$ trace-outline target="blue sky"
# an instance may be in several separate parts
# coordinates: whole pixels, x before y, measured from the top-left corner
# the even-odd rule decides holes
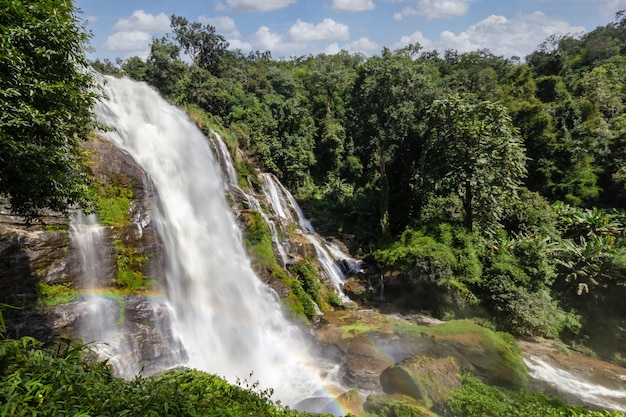
[[[343,50],[363,53],[368,56],[379,54],[383,46],[393,50],[411,43],[419,42],[427,50],[444,51],[449,48],[462,52],[486,48],[496,55],[525,57],[550,35],[586,32],[613,21],[617,11],[626,9],[626,0],[334,0],[75,0],[75,5],[83,11],[82,15],[93,34],[91,45],[95,50],[89,58],[125,58],[136,55],[146,58],[152,38],[164,36],[169,30],[169,17],[173,14],[214,26],[229,43],[231,49],[237,48],[246,53],[253,50],[269,50],[274,58],[289,57],[322,53],[333,53]]]

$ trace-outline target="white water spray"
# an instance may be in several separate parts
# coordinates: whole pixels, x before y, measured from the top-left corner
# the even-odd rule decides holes
[[[120,301],[100,295],[99,289],[108,285],[107,278],[103,273],[109,269],[110,261],[106,255],[105,229],[103,225],[99,224],[97,217],[92,214],[88,216],[79,211],[70,218],[70,235],[73,246],[78,256],[77,263],[80,272],[77,285],[83,291],[84,296],[80,306],[81,311],[79,329],[83,343],[92,345],[102,361],[107,359],[117,375],[126,378],[130,378],[139,372],[139,361],[125,325]]]
[[[105,93],[108,97],[97,105],[96,111],[101,122],[114,130],[105,133],[106,137],[121,148],[129,152],[154,181],[159,199],[155,216],[165,248],[168,266],[166,272],[167,296],[174,310],[173,325],[185,348],[189,359],[186,365],[223,376],[233,383],[238,378],[259,381],[262,388],[274,387],[277,398],[289,405],[316,394],[320,387],[317,375],[309,365],[311,360],[301,331],[283,316],[277,296],[256,277],[241,243],[239,230],[225,199],[219,169],[206,138],[181,110],[169,105],[147,86],[129,80],[106,77]]]

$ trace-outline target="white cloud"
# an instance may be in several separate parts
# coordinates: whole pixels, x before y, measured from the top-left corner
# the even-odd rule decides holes
[[[129,32],[118,32],[108,37],[104,45],[105,49],[110,51],[131,53],[142,56],[148,56],[151,39],[151,35],[142,31],[131,31]]]
[[[412,42],[419,42],[427,50],[436,50],[440,52],[450,49],[463,53],[483,49],[488,49],[495,55],[507,57],[516,56],[523,57],[535,50],[538,45],[551,35],[561,35],[577,33],[583,31],[583,27],[572,26],[568,23],[558,18],[549,17],[540,11],[529,14],[520,13],[510,19],[503,16],[492,15],[463,31],[459,33],[448,31],[441,32],[438,40],[432,41],[425,38],[421,32],[416,32],[409,36],[402,37],[399,42],[394,45],[394,49],[400,48]]]
[[[252,46],[250,43],[241,41],[240,39],[228,39],[229,47],[229,49],[234,50],[238,49],[245,53],[245,52],[249,52],[253,50]]]
[[[287,36],[290,41],[307,43],[310,42],[322,41],[345,40],[349,39],[349,30],[348,26],[334,21],[333,19],[325,18],[322,22],[316,25],[298,20],[289,30]]]
[[[400,21],[404,19],[405,17],[413,15],[419,15],[419,11],[416,9],[410,7],[406,7],[400,12],[394,13],[393,17],[395,18],[393,19]]]
[[[324,49],[323,53],[329,55],[333,55],[338,53],[341,52],[341,48],[339,47],[338,43],[333,43],[324,48]]]
[[[332,5],[332,10],[345,11],[362,11],[373,10],[375,7],[373,0],[333,0]]]
[[[408,36],[402,36],[398,42],[392,46],[392,50],[400,49],[410,44],[414,44],[418,43],[423,47],[422,51],[427,51],[435,49],[435,43],[425,37],[421,31],[417,31],[412,34]]]
[[[373,41],[366,37],[362,37],[357,40],[349,43],[345,45],[342,49],[346,50],[350,52],[360,52],[366,55],[370,55],[373,53],[378,52],[383,48],[379,44]]]
[[[277,56],[301,53],[306,46],[306,44],[295,42],[291,42],[281,35],[273,32],[266,26],[261,26],[254,34],[251,38],[250,44],[254,49],[262,51],[268,50],[272,52],[272,54]]]
[[[296,2],[298,0],[227,0],[226,2],[229,9],[241,12],[268,11],[280,9],[284,8]],[[223,4],[219,3],[218,4],[217,10],[222,10],[225,8]]]
[[[140,31],[152,33],[167,33],[170,29],[170,18],[163,13],[156,15],[146,13],[142,10],[135,10],[129,18],[122,18],[118,20],[114,27],[115,30],[122,32],[127,32]]]
[[[411,7],[406,7],[400,12],[394,13],[393,17],[396,20],[403,20],[405,17],[415,15],[425,16],[429,20],[441,18],[449,18],[459,16],[463,16],[468,13],[469,7],[468,0],[420,0],[417,8]]]
[[[463,16],[468,12],[469,6],[466,0],[420,0],[418,7],[418,14],[424,16],[429,19],[444,18],[448,18],[456,16]]]
[[[234,21],[231,17],[223,16],[211,18],[204,16],[199,16],[199,22],[213,26],[218,31],[231,31],[236,30],[236,26]]]
[[[225,33],[227,37],[238,39],[242,36],[241,35],[236,26],[235,22],[232,18],[225,16],[211,18],[204,16],[200,16],[198,19],[200,23],[207,24],[213,26],[217,32]]]

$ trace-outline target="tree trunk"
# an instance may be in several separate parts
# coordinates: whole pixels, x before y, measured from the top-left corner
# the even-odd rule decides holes
[[[473,215],[472,202],[473,196],[472,187],[470,181],[466,179],[465,186],[465,191],[463,199],[463,205],[465,213],[464,223],[467,229],[471,232],[473,228]]]

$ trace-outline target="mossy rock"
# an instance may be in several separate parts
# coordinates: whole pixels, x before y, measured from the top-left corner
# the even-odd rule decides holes
[[[430,410],[425,404],[411,397],[400,394],[385,395],[377,394],[373,394],[368,396],[367,400],[364,406],[365,411],[373,414],[379,417],[438,417],[438,415]]]
[[[318,339],[322,344],[334,346],[345,354],[347,367],[347,381],[365,389],[370,389],[371,378],[353,378],[352,374],[357,370],[363,375],[366,371],[379,375],[386,368],[407,358],[420,355],[435,358],[453,357],[459,367],[478,377],[487,383],[512,388],[525,386],[527,381],[527,371],[523,361],[521,349],[510,335],[492,331],[468,320],[457,320],[431,326],[419,325],[409,319],[397,316],[385,315],[371,310],[341,311],[325,313],[317,332]]]
[[[488,383],[511,388],[524,387],[527,382],[527,371],[523,361],[522,352],[514,338],[506,333],[492,331],[469,320],[453,320],[439,325],[430,327],[418,326],[410,326],[403,329],[396,328],[395,332],[399,333],[419,335],[422,341],[421,345],[424,349],[421,354],[434,357],[454,357],[458,365]]]
[[[421,401],[430,408],[434,406],[440,408],[445,406],[449,399],[461,385],[460,369],[453,358],[432,358],[424,356],[415,356],[402,361],[385,369],[380,376],[381,386],[386,394],[404,394]]]

